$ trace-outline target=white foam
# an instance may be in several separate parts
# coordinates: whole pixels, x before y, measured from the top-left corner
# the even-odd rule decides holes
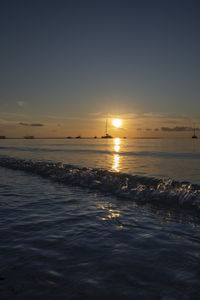
[[[196,209],[200,209],[200,185],[193,185],[188,182],[178,182],[171,179],[164,180],[151,177],[137,176],[121,173],[111,172],[103,169],[81,168],[71,165],[63,165],[62,163],[58,163],[18,159],[2,156],[0,159],[0,166],[1,166],[13,169],[22,170],[38,174],[42,176],[49,177],[50,179],[68,184],[73,184],[110,193],[123,198],[146,202],[162,203],[166,203],[170,205],[177,205],[181,207],[192,207]]]

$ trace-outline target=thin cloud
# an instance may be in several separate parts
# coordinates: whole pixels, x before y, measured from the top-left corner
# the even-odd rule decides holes
[[[1,117],[5,119],[9,119],[13,118],[12,119],[26,118],[29,116],[24,114],[19,113],[21,114],[18,113],[4,112],[1,111],[0,114]]]
[[[26,104],[25,103],[24,101],[17,101],[18,106],[22,107]]]
[[[58,116],[52,115],[43,115],[43,117],[50,119],[56,120],[60,120],[64,121],[69,120],[83,120],[87,119],[88,121],[88,118],[84,117],[86,118],[82,117],[78,117],[74,116],[75,117],[62,116],[56,115]]]
[[[140,119],[144,120],[144,119],[148,120],[155,119],[159,120],[165,123],[177,124],[179,122],[186,119],[186,116],[181,115],[177,115],[173,113],[153,112],[143,112],[135,111],[134,113],[126,112],[119,114],[108,113],[97,111],[98,112],[93,112],[88,115],[92,116],[97,118],[95,119],[110,118],[116,118],[116,117],[128,120],[135,120]]]
[[[135,119],[137,116],[137,114],[129,113],[124,113],[118,114],[120,113],[113,114],[113,113],[97,112],[92,112],[88,114],[90,115],[88,116],[91,116],[95,118],[96,120],[109,119],[115,118],[126,119]]]
[[[44,126],[44,124],[38,123],[28,123],[20,122],[19,125],[24,126],[38,127],[40,127]]]
[[[89,115],[94,116],[101,116],[106,115],[101,112],[92,112],[90,113],[89,114]]]
[[[170,128],[172,127],[161,127],[161,130],[167,132],[181,132],[188,131],[192,131],[195,129],[191,127],[181,126],[178,126],[174,127]],[[195,128],[196,130],[200,130],[199,128]]]

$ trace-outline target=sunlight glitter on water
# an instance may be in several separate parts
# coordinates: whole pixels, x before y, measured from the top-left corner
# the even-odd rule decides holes
[[[84,300],[102,299],[159,299],[176,299],[198,299],[199,293],[199,235],[200,221],[199,216],[191,215],[186,211],[182,212],[150,206],[139,205],[132,201],[118,199],[110,195],[73,186],[67,186],[62,184],[56,184],[50,180],[42,178],[37,175],[0,167],[0,200],[1,206],[0,217],[1,280],[0,291],[2,299],[29,299],[33,297],[39,299],[59,299]]]
[[[51,298],[54,292],[57,298],[76,300],[95,299],[96,294],[101,299],[134,299],[155,299],[158,294],[163,299],[193,299],[199,292],[199,214],[195,215],[196,208],[200,207],[200,186],[160,179],[170,175],[171,177],[200,181],[198,165],[200,152],[198,140],[194,153],[190,141],[152,140],[124,140],[120,139],[102,140],[83,140],[79,141],[75,140],[38,140],[32,141],[14,140],[0,141],[1,159],[1,166],[13,168],[11,171],[0,167],[0,195],[1,201],[0,224],[2,265],[0,265],[2,282],[0,290],[5,299],[13,299],[17,295],[18,299],[27,299],[34,294],[37,299]],[[190,214],[184,208],[185,204],[191,204],[194,214]],[[174,200],[178,205],[178,211],[172,208]],[[10,158],[6,155],[20,158],[19,160]],[[184,257],[191,257],[187,261]],[[156,177],[150,179],[149,175]]]
[[[113,164],[112,169],[117,172],[119,171],[119,166],[120,156],[118,154],[114,154],[113,157]]]
[[[113,155],[113,162],[112,169],[117,172],[119,172],[119,168],[120,158],[119,154],[114,154]],[[120,148],[120,138],[116,138],[112,141],[114,141],[114,151],[117,153],[119,152]]]
[[[154,176],[158,178],[172,178],[176,180],[184,180],[199,184],[200,182],[200,170],[199,166],[200,152],[200,140],[191,141],[190,139],[124,139],[116,138],[107,140],[101,139],[73,139],[67,140],[63,139],[51,140],[40,139],[30,140],[0,140],[0,154],[20,158],[42,160],[57,161],[84,167],[101,168],[123,172],[131,174],[142,174],[148,176]]]

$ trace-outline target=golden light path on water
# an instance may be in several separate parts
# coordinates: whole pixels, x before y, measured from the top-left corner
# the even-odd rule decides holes
[[[120,138],[115,138],[113,139],[114,145],[113,145],[115,153],[113,156],[113,159],[112,168],[114,171],[119,172],[120,156],[118,153],[120,149],[120,145],[121,141]],[[106,210],[107,212],[107,216],[104,216],[102,219],[102,221],[107,221],[113,219],[118,219],[120,216],[120,210],[114,209],[112,209],[106,206],[101,205],[101,209]],[[121,228],[123,227],[120,223],[119,227]]]
[[[115,138],[114,141],[114,152],[115,150],[116,154],[114,154],[113,158],[113,162],[112,169],[118,172],[119,170],[120,157],[118,153],[120,149],[120,138]]]

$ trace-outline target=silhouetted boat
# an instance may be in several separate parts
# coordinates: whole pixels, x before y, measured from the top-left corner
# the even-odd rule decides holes
[[[198,138],[196,134],[195,133],[195,127],[194,129],[194,133],[192,137],[194,139]]]
[[[105,135],[100,138],[114,138],[112,136],[107,133]]]
[[[105,135],[100,138],[105,138],[103,139],[107,138],[105,139],[110,138],[114,138],[112,136],[108,134],[107,129],[107,118],[106,121],[106,126],[105,131]]]
[[[81,139],[81,136],[80,135],[75,138],[77,139]]]
[[[73,137],[69,136],[65,138],[70,139]]]
[[[0,139],[6,139],[6,136],[0,136]]]
[[[98,136],[94,136],[94,139],[98,138],[96,137]]]
[[[34,136],[25,136],[24,139],[34,139]]]

